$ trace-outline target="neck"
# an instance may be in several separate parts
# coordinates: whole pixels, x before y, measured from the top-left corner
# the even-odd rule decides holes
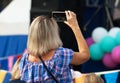
[[[50,60],[54,55],[54,50],[51,51],[42,56],[42,59],[45,60]],[[36,55],[29,54],[28,60],[32,62],[39,62],[40,61],[39,57],[35,56]]]

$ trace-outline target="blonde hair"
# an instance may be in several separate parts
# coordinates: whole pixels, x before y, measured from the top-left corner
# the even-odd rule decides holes
[[[12,76],[12,80],[17,79],[21,78],[20,77],[20,74],[19,65],[21,57],[19,58],[18,58],[13,67],[12,71],[11,72]]]
[[[50,18],[46,16],[39,16],[35,18],[31,24],[28,35],[28,39],[27,46],[29,53],[30,53],[34,55],[38,55],[38,54],[42,56],[44,54],[51,50],[56,49],[61,46],[62,46],[62,42],[59,35],[59,28],[56,21],[52,18]]]
[[[84,78],[83,83],[104,83],[104,81],[101,77],[96,75],[97,74],[92,73],[90,74],[86,74]]]

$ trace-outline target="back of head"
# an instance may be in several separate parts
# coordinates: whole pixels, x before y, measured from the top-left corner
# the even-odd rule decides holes
[[[95,74],[91,73],[92,74],[87,74],[84,79],[83,83],[104,83],[104,80],[100,77]]]
[[[44,54],[50,50],[56,49],[57,48],[61,46],[62,46],[62,42],[59,36],[59,30],[57,22],[52,18],[45,16],[39,16],[35,18],[31,24],[30,29],[29,27],[28,40],[27,45],[29,52],[33,54],[33,55],[37,55],[37,54],[41,55]]]

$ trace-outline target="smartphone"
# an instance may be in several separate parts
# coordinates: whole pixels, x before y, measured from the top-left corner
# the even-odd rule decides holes
[[[66,21],[66,15],[64,11],[52,11],[52,17],[58,22],[62,22]]]

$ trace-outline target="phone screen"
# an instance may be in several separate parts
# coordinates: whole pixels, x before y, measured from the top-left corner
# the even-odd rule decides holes
[[[52,17],[58,22],[62,22],[66,21],[66,16],[65,12],[61,11],[52,11]]]

